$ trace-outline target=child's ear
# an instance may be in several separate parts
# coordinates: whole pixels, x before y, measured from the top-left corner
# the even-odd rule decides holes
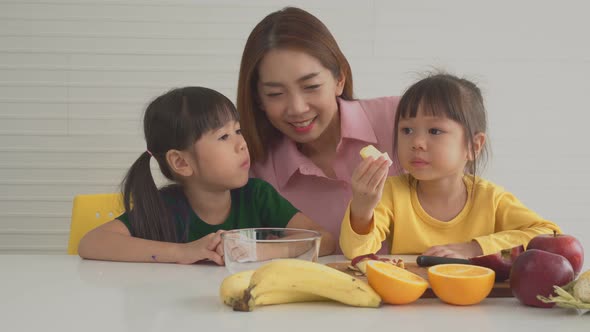
[[[486,140],[486,136],[485,133],[476,133],[474,136],[472,142],[473,148],[474,149],[469,151],[468,159],[473,162],[480,153],[484,145]],[[472,151],[476,152],[475,153],[475,156],[472,155]]]
[[[171,171],[179,175],[187,177],[193,175],[194,171],[191,166],[191,165],[187,159],[189,157],[187,153],[182,151],[176,150],[169,150],[166,154],[166,160],[168,164],[171,169]]]

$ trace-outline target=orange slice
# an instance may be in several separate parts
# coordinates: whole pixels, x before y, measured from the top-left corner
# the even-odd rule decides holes
[[[425,291],[428,287],[428,282],[421,277],[404,269],[382,261],[368,261],[366,266],[367,268],[367,277],[369,285],[380,295],[384,302],[392,304],[406,304],[416,301]]]
[[[428,269],[428,276],[431,287],[436,296],[446,303],[457,305],[470,305],[478,303],[488,296],[494,286],[495,272],[488,268],[473,265],[457,264],[443,264],[433,266]]]

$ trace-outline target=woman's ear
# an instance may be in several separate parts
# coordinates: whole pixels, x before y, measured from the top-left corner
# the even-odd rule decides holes
[[[468,157],[470,161],[474,161],[480,153],[485,143],[486,139],[486,134],[484,133],[476,133],[473,138],[472,143],[473,149],[469,151],[469,153]],[[472,152],[475,152],[475,156],[472,155]]]
[[[343,91],[346,81],[346,75],[343,75],[345,74],[341,72],[338,78],[336,78],[336,88],[335,93],[336,91],[336,96],[338,97],[342,95]]]
[[[166,160],[172,172],[177,174],[181,176],[187,177],[193,175],[194,171],[190,163],[187,159],[189,156],[187,152],[176,150],[169,150],[166,154]]]

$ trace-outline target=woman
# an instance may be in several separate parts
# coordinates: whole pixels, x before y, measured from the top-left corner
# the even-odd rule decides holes
[[[265,180],[270,183],[298,209],[338,237],[343,216],[351,197],[351,174],[360,161],[359,151],[365,146],[371,144],[392,156],[393,130],[392,125],[398,101],[398,97],[387,97],[368,100],[354,100],[352,73],[347,60],[340,50],[334,38],[324,24],[310,13],[297,8],[288,7],[266,16],[252,31],[246,43],[241,62],[238,89],[237,105],[244,136],[248,144],[252,163],[251,175]],[[390,176],[399,173],[396,169],[390,169]]]

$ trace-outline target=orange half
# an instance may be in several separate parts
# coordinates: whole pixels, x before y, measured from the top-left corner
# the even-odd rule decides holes
[[[382,261],[367,261],[367,277],[369,285],[380,295],[384,302],[392,304],[405,304],[413,302],[420,298],[428,287],[428,282],[421,277],[404,269]]]
[[[457,305],[470,305],[478,303],[487,297],[493,288],[495,276],[495,272],[488,268],[473,265],[457,264],[443,264],[433,266],[428,269],[428,276],[431,287],[436,296],[446,303]]]

